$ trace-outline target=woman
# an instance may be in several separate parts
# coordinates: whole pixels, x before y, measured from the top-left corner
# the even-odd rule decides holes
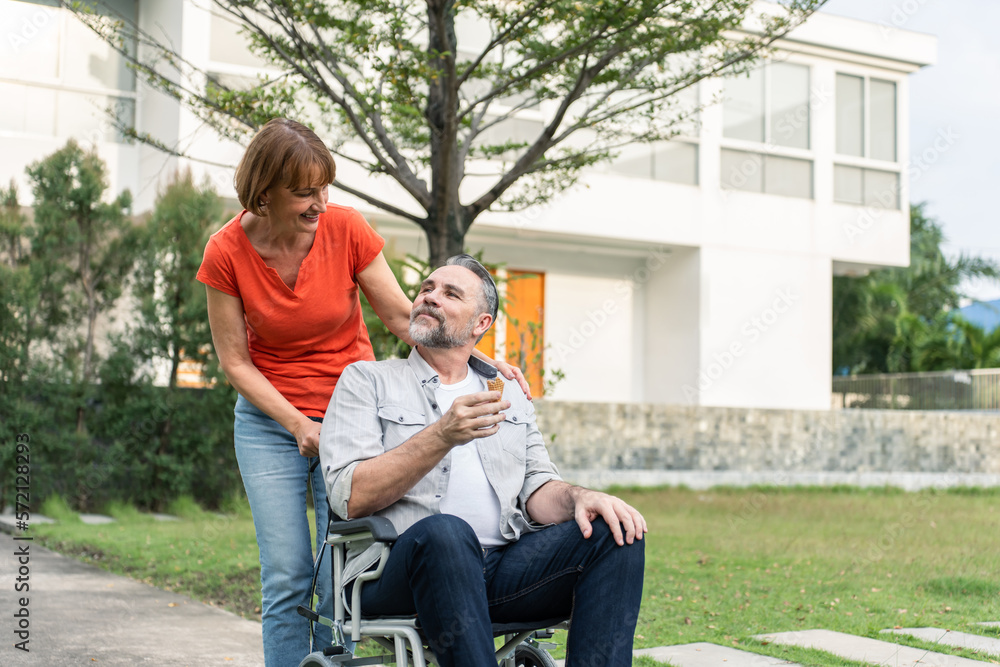
[[[235,409],[235,451],[255,523],[261,562],[263,639],[266,666],[297,665],[308,652],[307,622],[295,610],[307,602],[314,569],[306,509],[307,480],[311,483],[316,515],[317,550],[325,533],[326,497],[321,471],[308,472],[317,451],[321,422],[338,377],[350,362],[374,359],[358,297],[359,286],[389,330],[408,343],[410,303],[398,285],[382,253],[384,242],[356,210],[327,203],[327,187],[335,178],[335,164],[329,150],[311,130],[289,119],[269,121],[251,142],[236,171],[235,185],[243,211],[209,239],[198,278],[207,288],[209,321],[220,365],[239,395]],[[319,572],[320,608],[332,617],[328,567]],[[518,379],[528,392],[520,371],[500,362],[497,366],[508,379]],[[319,626],[318,646],[330,643],[330,629]]]

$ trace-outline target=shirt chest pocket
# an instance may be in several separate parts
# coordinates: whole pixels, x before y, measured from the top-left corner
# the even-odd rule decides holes
[[[404,406],[392,405],[387,405],[378,407],[378,414],[384,436],[383,445],[386,450],[392,449],[398,446],[426,427],[426,417],[424,413]]]
[[[504,411],[505,419],[496,437],[500,439],[501,446],[506,455],[523,465],[526,457],[526,443],[527,420],[525,411],[514,409],[513,407]]]

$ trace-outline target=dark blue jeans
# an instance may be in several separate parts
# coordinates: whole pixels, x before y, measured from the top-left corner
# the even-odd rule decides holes
[[[490,623],[527,622],[562,617],[571,617],[566,667],[624,667],[632,664],[632,642],[640,604],[644,563],[644,540],[618,547],[603,519],[595,520],[591,537],[585,540],[574,520],[521,536],[517,542],[484,551],[469,524],[455,516],[443,514],[424,518],[403,533],[395,544],[380,580],[363,585],[361,606],[365,615],[418,615],[423,631],[442,667],[496,667]]]

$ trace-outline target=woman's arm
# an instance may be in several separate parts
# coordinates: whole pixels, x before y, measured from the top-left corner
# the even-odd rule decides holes
[[[313,421],[293,406],[260,372],[253,364],[249,352],[242,300],[206,285],[209,321],[215,349],[223,372],[236,390],[254,405],[284,427],[296,438],[302,456],[316,456],[318,451],[320,424]]]
[[[359,284],[378,316],[392,333],[411,346],[415,344],[409,334],[410,311],[413,305],[403,292],[381,252],[377,257],[356,276]],[[504,377],[517,381],[528,399],[531,400],[530,388],[520,369],[512,366],[501,360],[495,360],[478,350],[474,350],[473,355],[487,363],[495,366]]]
[[[415,345],[409,335],[409,321],[412,304],[400,287],[382,252],[355,276],[360,287],[380,319],[392,333],[409,345]]]

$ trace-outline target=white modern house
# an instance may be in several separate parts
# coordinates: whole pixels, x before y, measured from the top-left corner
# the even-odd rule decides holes
[[[514,214],[484,213],[466,238],[469,248],[529,279],[510,281],[519,314],[530,313],[544,346],[544,367],[566,375],[546,397],[553,400],[826,410],[830,406],[832,277],[909,263],[908,182],[921,168],[910,156],[946,149],[951,139],[944,132],[933,146],[908,146],[908,75],[935,61],[934,37],[819,13],[780,42],[774,59],[749,77],[705,82],[691,93],[708,105],[687,134],[666,144],[631,148],[613,163],[588,173],[581,184],[544,206]],[[221,165],[235,165],[242,149],[219,141],[192,115],[160,95],[143,90],[115,53],[52,1],[0,0],[0,19],[7,33],[0,43],[0,184],[15,178],[27,203],[24,166],[60,148],[70,136],[97,148],[109,166],[113,190],[131,189],[138,213],[151,207],[158,189],[179,166],[209,175],[221,195],[232,197],[232,168],[172,158],[142,145],[124,143],[105,118],[104,109],[113,103],[135,114],[136,127]],[[234,80],[255,76],[261,65],[244,48],[233,24],[211,13],[207,0],[115,0],[109,3],[154,35],[165,37],[194,65]],[[331,200],[359,207],[396,252],[426,253],[422,230],[331,189]],[[515,327],[500,322],[492,343],[498,353],[516,344]],[[339,165],[345,179],[351,174],[349,165]],[[524,123],[542,122],[526,113]]]

